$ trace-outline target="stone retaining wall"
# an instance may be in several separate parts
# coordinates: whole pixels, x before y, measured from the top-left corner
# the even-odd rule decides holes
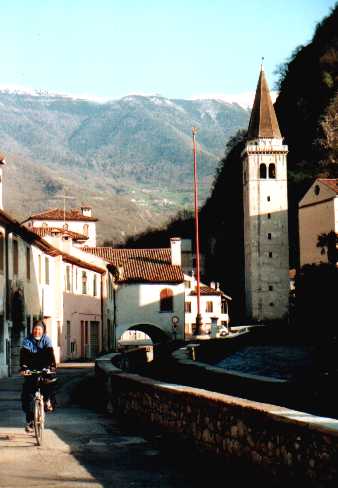
[[[150,423],[190,441],[204,451],[241,463],[241,466],[257,466],[274,480],[278,480],[282,483],[294,481],[309,487],[337,486],[338,478],[338,421],[315,416],[277,406],[255,402],[191,387],[167,384],[132,374],[124,373],[113,365],[111,361],[112,355],[108,355],[96,361],[97,377],[115,414],[133,417],[146,423]]]

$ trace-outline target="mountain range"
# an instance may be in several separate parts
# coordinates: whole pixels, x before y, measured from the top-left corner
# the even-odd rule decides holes
[[[198,128],[198,158],[201,202],[207,198],[217,165],[223,156],[226,143],[237,130],[247,128],[250,112],[237,104],[216,100],[196,100],[170,99],[160,96],[146,96],[134,95],[103,103],[45,93],[30,93],[1,90],[0,95],[0,150],[5,154],[7,163],[5,174],[5,208],[19,219],[46,208],[63,206],[65,194],[67,208],[77,206],[83,203],[91,204],[95,215],[99,217],[98,230],[99,241],[112,240],[119,243],[128,236],[155,225],[160,225],[179,210],[192,208],[192,153],[191,130],[193,126]]]

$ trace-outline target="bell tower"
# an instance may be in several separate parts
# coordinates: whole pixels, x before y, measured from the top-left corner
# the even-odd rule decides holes
[[[283,142],[264,71],[262,65],[260,73],[253,107],[249,124],[246,146],[242,154],[243,160],[243,194],[244,216],[245,270],[245,284],[246,312],[247,318],[256,321],[272,320],[285,318],[288,314],[289,292],[289,280],[288,276],[289,264],[288,229],[287,170],[287,158],[288,148]]]

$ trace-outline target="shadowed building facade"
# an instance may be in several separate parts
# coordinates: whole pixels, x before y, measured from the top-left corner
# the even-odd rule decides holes
[[[245,282],[246,312],[247,318],[255,321],[272,320],[285,318],[288,313],[289,293],[288,270],[289,266],[288,233],[287,167],[287,158],[288,148],[283,142],[270,94],[264,71],[262,66],[260,74],[250,121],[246,146],[243,152],[243,186],[245,261]]]

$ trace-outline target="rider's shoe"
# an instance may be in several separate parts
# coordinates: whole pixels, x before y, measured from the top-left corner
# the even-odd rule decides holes
[[[32,433],[34,429],[33,428],[33,422],[28,422],[25,427],[25,431],[28,433]]]

